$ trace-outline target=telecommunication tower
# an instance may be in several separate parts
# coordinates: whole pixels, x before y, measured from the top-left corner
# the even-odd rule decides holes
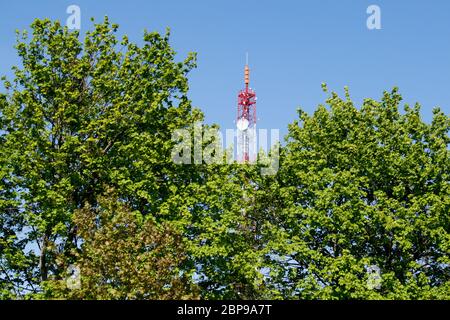
[[[249,87],[250,71],[248,64],[248,57],[244,72],[245,88],[238,93],[237,124],[238,133],[237,131],[238,147],[237,154],[239,162],[244,163],[252,162],[256,160],[256,124],[257,120],[256,115],[256,93]]]

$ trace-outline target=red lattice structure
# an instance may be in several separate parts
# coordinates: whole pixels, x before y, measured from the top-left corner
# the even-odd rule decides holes
[[[247,64],[245,67],[245,89],[240,91],[238,95],[237,121],[238,133],[238,161],[246,163],[247,162],[254,161],[256,148],[256,124],[257,120],[256,115],[256,94],[253,90],[249,88],[249,79],[250,71]]]

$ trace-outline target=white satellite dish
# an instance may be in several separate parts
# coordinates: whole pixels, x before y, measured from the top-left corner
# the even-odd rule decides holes
[[[248,120],[244,118],[240,118],[237,122],[237,126],[238,130],[243,131],[247,129],[249,125],[249,121]]]

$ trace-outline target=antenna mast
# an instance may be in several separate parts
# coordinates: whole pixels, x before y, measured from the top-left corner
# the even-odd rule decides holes
[[[240,91],[238,95],[237,123],[238,133],[238,162],[245,163],[256,161],[256,93],[249,87],[250,79],[250,70],[248,64],[248,52],[246,55],[246,64],[244,70],[244,77],[245,89]]]

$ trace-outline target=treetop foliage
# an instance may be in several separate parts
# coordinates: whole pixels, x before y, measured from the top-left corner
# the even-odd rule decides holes
[[[422,121],[420,105],[401,107],[402,98],[397,89],[384,93],[381,100],[366,99],[361,107],[354,106],[347,88],[344,99],[322,85],[328,97],[311,115],[299,109],[297,119],[290,124],[286,144],[280,147],[280,168],[275,175],[261,175],[259,165],[201,164],[177,165],[172,161],[173,133],[181,128],[193,131],[194,123],[204,120],[201,111],[193,107],[188,97],[188,72],[196,66],[195,53],[178,63],[169,41],[169,33],[144,32],[142,44],[131,43],[126,36],[118,39],[118,27],[106,18],[83,36],[47,19],[33,22],[30,33],[18,33],[16,49],[22,65],[14,68],[14,80],[4,79],[5,92],[0,94],[0,298],[136,299],[450,299],[450,190],[449,117],[436,107],[431,124]],[[79,270],[79,286],[67,285],[69,265]]]

